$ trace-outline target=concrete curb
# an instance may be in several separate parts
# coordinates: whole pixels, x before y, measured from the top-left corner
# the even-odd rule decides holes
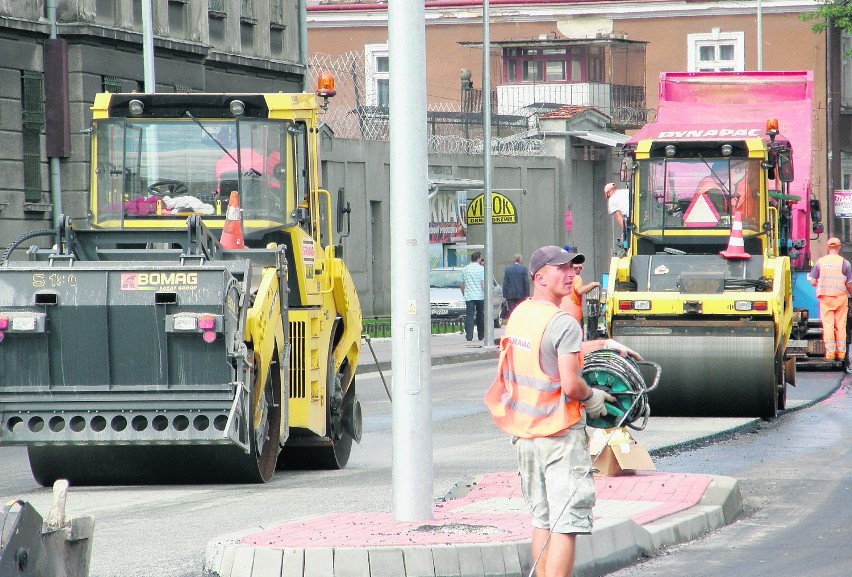
[[[242,538],[267,528],[259,527],[221,537],[207,544],[203,574],[207,577],[526,577],[532,565],[529,540],[486,544],[356,548],[270,548],[241,545]],[[733,522],[743,512],[743,502],[738,481],[730,477],[712,476],[712,481],[698,505],[656,521],[641,525],[628,518],[604,518],[596,520],[593,534],[578,537],[574,577],[598,577],[632,564],[641,556],[652,554],[662,548],[694,539],[710,531]]]

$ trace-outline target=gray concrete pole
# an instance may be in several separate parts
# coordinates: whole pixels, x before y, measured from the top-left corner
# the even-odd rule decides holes
[[[142,0],[142,17],[143,39],[143,58],[144,80],[144,89],[146,93],[152,93],[156,92],[155,81],[155,69],[153,43],[152,0]]]
[[[388,2],[388,45],[390,57],[390,169],[392,376],[393,401],[392,420],[393,453],[392,468],[392,517],[400,521],[423,521],[433,519],[433,491],[430,371],[431,367],[428,229],[428,166],[426,109],[425,10],[423,2]]]
[[[57,157],[49,157],[49,178],[52,207],[52,220],[54,227],[59,227],[61,223],[61,219],[63,211],[62,204],[61,174],[60,165],[60,159]],[[57,28],[57,0],[47,0],[46,8],[47,10],[47,17],[50,23],[50,39],[57,39],[58,35]]]
[[[483,0],[483,79],[482,83],[483,105],[483,161],[484,205],[483,209],[485,238],[484,242],[485,268],[485,286],[484,315],[485,326],[484,345],[488,347],[494,347],[493,312],[492,304],[494,289],[491,279],[494,278],[492,218],[492,204],[493,200],[492,191],[491,110],[490,48],[490,5],[489,0]]]
[[[306,7],[306,0],[298,0],[299,48],[299,56],[300,62],[304,67],[304,74],[302,80],[302,89],[304,93],[309,91],[308,43],[308,37]]]

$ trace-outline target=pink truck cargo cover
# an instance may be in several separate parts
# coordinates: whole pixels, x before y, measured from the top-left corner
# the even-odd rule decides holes
[[[792,238],[809,240],[810,228],[808,209],[811,187],[813,104],[813,71],[784,71],[779,72],[710,72],[702,73],[664,72],[660,74],[659,104],[656,122],[645,126],[629,142],[634,143],[647,138],[699,138],[700,134],[711,136],[707,131],[736,131],[731,137],[757,136],[765,137],[766,119],[778,118],[780,134],[792,144],[795,176],[788,193],[802,198],[793,208],[792,227]],[[794,269],[805,263],[801,258],[794,262]]]

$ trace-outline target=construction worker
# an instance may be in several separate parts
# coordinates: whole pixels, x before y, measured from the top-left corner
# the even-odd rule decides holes
[[[574,266],[575,270],[575,276],[572,285],[572,289],[569,295],[562,299],[560,309],[574,317],[585,331],[585,327],[583,315],[583,296],[595,288],[599,287],[600,283],[596,281],[585,283],[580,275],[583,269],[583,264],[575,262]]]
[[[585,418],[606,415],[605,401],[614,401],[612,396],[585,383],[580,373],[581,353],[600,348],[609,348],[636,356],[634,352],[610,339],[583,344],[581,330],[575,319],[558,309],[561,300],[569,294],[575,274],[574,263],[584,261],[583,255],[571,253],[557,246],[546,246],[536,250],[528,261],[533,287],[532,297],[521,302],[510,316],[501,341],[501,351],[496,378],[486,394],[485,401],[497,426],[512,436],[516,448],[523,495],[533,515],[532,559],[538,559],[535,572],[538,577],[571,576],[574,563],[576,534],[589,534],[592,529],[592,508],[595,502],[595,485],[590,473],[591,461],[585,430]]]
[[[841,243],[838,238],[832,237],[827,242],[828,254],[820,258],[808,275],[808,279],[812,285],[816,287],[816,294],[818,299],[823,330],[823,339],[825,347],[825,357],[827,361],[844,360],[846,356],[846,327],[848,307],[848,297],[852,291],[852,264],[839,254]]]

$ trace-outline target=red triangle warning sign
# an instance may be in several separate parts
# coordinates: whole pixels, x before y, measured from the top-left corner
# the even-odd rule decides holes
[[[684,225],[687,227],[715,227],[720,219],[718,212],[710,201],[706,194],[702,193],[694,198],[684,213]]]

